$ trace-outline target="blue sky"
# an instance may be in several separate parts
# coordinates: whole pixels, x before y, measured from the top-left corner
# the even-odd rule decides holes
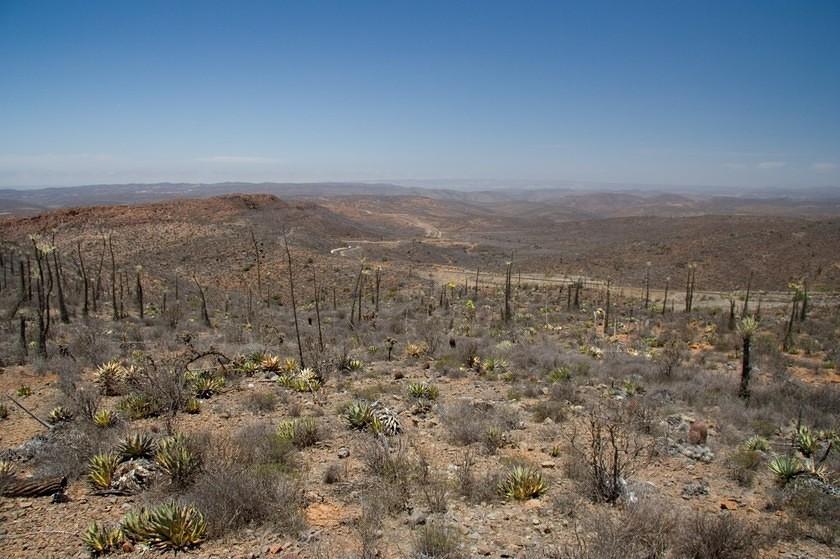
[[[19,1],[0,0],[0,187],[123,182],[261,180],[285,181],[438,179],[555,180],[684,185],[789,186],[840,185],[840,2],[708,1],[629,2],[357,2]]]

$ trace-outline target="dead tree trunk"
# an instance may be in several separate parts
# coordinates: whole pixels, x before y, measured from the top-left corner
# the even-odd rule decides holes
[[[69,315],[64,296],[64,290],[62,285],[63,281],[63,271],[59,257],[59,253],[57,247],[53,251],[53,258],[55,269],[55,274],[60,321],[65,324],[70,323]]]
[[[286,231],[284,226],[283,231],[283,237],[285,249],[287,257],[289,279],[290,285],[290,293],[292,306],[296,337],[298,347],[301,369],[305,368],[302,343],[301,340],[297,313],[294,286],[294,277],[292,269],[292,261],[291,254],[288,243]]]
[[[319,288],[317,282],[316,272],[313,269],[313,286],[315,301],[315,307],[319,341],[319,347],[321,352],[325,351],[324,350],[324,346],[323,339],[321,322],[319,301],[320,297]]]
[[[207,306],[205,293],[203,288],[196,277],[195,273],[193,273],[192,278],[196,286],[199,293],[200,300],[201,314],[201,318],[204,325],[208,328],[212,328],[212,324],[210,319]]]
[[[139,317],[142,321],[144,318],[144,296],[143,291],[141,273],[142,269],[139,265],[136,270],[136,275],[135,298],[136,304],[138,311]]]
[[[512,315],[510,300],[512,284],[511,286],[512,272],[512,262],[507,262],[506,269],[504,293],[505,302],[504,303],[504,310],[503,314],[504,322],[510,322]]]
[[[261,263],[261,252],[253,230],[254,229],[250,229],[250,235],[251,239],[254,249],[256,261],[258,296],[262,301],[263,293],[262,286]]]
[[[119,308],[117,301],[117,275],[115,259],[111,235],[107,235],[107,244],[110,255],[111,267],[111,292],[112,314],[113,321],[119,320],[120,317]]]
[[[81,247],[81,241],[77,241],[77,253],[79,261],[79,269],[82,280],[83,294],[83,303],[82,314],[84,318],[87,318],[89,314],[89,299],[88,295],[89,285],[88,279]]]

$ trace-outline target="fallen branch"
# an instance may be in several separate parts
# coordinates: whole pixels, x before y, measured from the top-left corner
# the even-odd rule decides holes
[[[9,399],[29,416],[37,421],[42,425],[48,429],[53,427],[47,423],[39,418],[27,409],[14,398],[8,394],[7,396]]]

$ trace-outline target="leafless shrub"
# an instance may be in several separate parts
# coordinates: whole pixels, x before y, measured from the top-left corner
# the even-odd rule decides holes
[[[576,460],[587,464],[583,480],[593,501],[612,503],[622,497],[627,478],[632,475],[649,453],[652,447],[650,443],[646,443],[631,427],[629,420],[619,407],[602,407],[589,413],[583,432],[572,431],[569,441],[570,450],[573,454],[572,463]]]
[[[465,556],[459,549],[460,535],[455,528],[434,522],[430,522],[418,529],[415,535],[411,557],[413,559],[460,559]]]
[[[368,472],[377,477],[380,483],[381,494],[380,496],[389,512],[395,513],[405,509],[409,501],[411,492],[410,487],[413,476],[416,470],[416,466],[409,456],[406,448],[402,440],[397,440],[396,446],[392,448],[391,443],[384,435],[368,438],[361,448],[361,456]]]
[[[675,544],[675,551],[677,556],[692,559],[700,559],[712,557],[722,559],[748,559],[757,555],[760,542],[759,534],[750,524],[738,518],[726,513],[711,514],[696,512],[683,518],[683,529],[679,531]]]
[[[300,488],[279,471],[260,466],[259,457],[240,446],[244,441],[215,439],[210,447],[203,470],[183,498],[188,502],[194,503],[206,516],[211,533],[217,536],[246,527],[269,525],[280,533],[294,535],[304,527],[301,511],[302,498]]]
[[[792,539],[810,538],[829,546],[835,546],[840,544],[840,498],[826,493],[815,487],[801,486],[796,485],[777,493],[770,502],[774,508],[785,510],[788,514],[783,524],[783,528],[787,536]]]
[[[276,394],[269,390],[260,390],[249,393],[246,404],[248,408],[254,413],[269,412],[273,411],[276,408],[278,399]]]
[[[445,407],[441,412],[442,421],[454,442],[464,445],[488,441],[488,433],[506,433],[518,425],[519,419],[515,410],[504,406],[495,406],[491,403],[479,402],[473,403],[463,400]]]
[[[482,478],[476,477],[474,456],[470,450],[466,450],[463,455],[458,467],[456,479],[458,493],[474,503],[489,502],[499,499],[497,488],[502,476],[496,472],[486,472]]]

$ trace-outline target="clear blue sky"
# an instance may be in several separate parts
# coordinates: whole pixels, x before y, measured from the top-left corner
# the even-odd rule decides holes
[[[840,184],[840,2],[795,1],[539,2],[357,2],[63,1],[57,2],[0,0],[0,186],[55,185],[135,181],[489,179],[604,181],[686,185],[799,186]]]

